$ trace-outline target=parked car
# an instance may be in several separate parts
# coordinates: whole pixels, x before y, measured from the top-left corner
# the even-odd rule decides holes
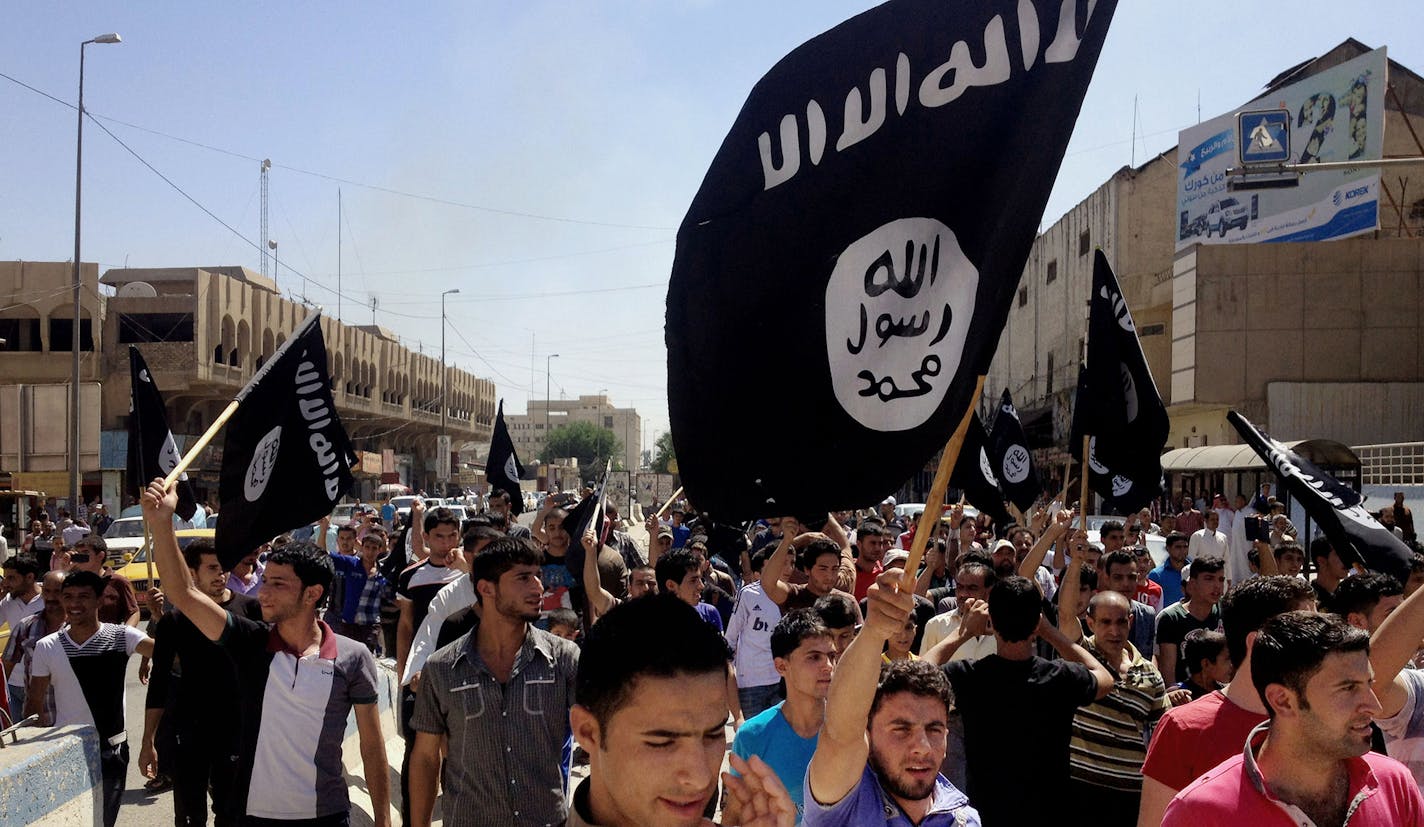
[[[151,587],[160,585],[155,567],[153,579],[150,581],[148,569],[149,547],[141,546],[137,551],[125,554],[120,567],[116,566],[116,570],[133,584],[141,614],[147,616],[147,592]],[[215,529],[180,529],[176,533],[180,550],[185,548],[196,539],[205,538],[211,542],[215,536]]]
[[[107,558],[110,566],[122,565],[125,555],[134,555],[144,546],[144,536],[143,517],[126,517],[116,519],[103,535],[107,549]]]

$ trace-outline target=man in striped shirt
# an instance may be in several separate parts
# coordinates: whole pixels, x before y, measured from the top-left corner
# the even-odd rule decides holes
[[[1131,641],[1132,608],[1127,598],[1115,591],[1102,591],[1093,596],[1088,605],[1088,620],[1094,634],[1082,644],[1112,675],[1115,685],[1109,694],[1077,710],[1073,720],[1069,769],[1071,798],[1079,813],[1093,812],[1097,824],[1130,826],[1136,824],[1142,789],[1142,771],[1150,729],[1168,707],[1165,684],[1157,668],[1138,651]],[[1060,592],[1060,627],[1071,640],[1081,636],[1076,621],[1078,592],[1075,582],[1079,573],[1072,566]]]

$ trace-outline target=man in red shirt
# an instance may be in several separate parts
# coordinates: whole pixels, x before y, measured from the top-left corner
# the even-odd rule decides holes
[[[1424,798],[1407,767],[1393,759],[1370,752],[1372,718],[1382,710],[1373,690],[1368,633],[1332,615],[1300,610],[1269,619],[1253,642],[1251,676],[1271,719],[1250,732],[1243,751],[1206,773],[1175,797],[1165,813],[1164,827],[1206,827],[1241,824],[1264,825],[1333,824],[1390,825],[1420,824],[1424,817]]]
[[[1154,732],[1143,768],[1144,782],[1138,827],[1158,827],[1172,798],[1208,770],[1239,753],[1250,731],[1267,719],[1265,707],[1252,679],[1251,654],[1254,636],[1268,620],[1285,612],[1314,609],[1314,596],[1309,586],[1298,578],[1283,576],[1259,576],[1236,586],[1222,599],[1222,624],[1236,676],[1228,686],[1185,705],[1171,709],[1160,720]]]
[[[884,569],[883,558],[891,543],[888,529],[877,520],[867,520],[858,528],[856,541],[855,578],[853,593],[856,601],[864,599],[870,586]]]

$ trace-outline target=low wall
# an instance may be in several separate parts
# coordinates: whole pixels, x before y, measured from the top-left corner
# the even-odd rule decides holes
[[[76,726],[45,730],[24,728],[17,743],[11,744],[7,736],[4,748],[0,750],[0,825],[51,825],[61,827],[102,823],[101,776],[97,734],[93,728]]]

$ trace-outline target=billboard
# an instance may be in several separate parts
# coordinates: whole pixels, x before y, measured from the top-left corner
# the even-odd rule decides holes
[[[1387,64],[1386,49],[1380,48],[1249,102],[1237,111],[1194,126],[1179,133],[1177,210],[1179,221],[1176,251],[1198,244],[1329,240],[1377,229],[1381,180],[1378,168],[1353,168],[1301,174],[1298,187],[1230,192],[1227,187],[1227,171],[1242,159],[1277,160],[1268,154],[1271,147],[1289,146],[1287,162],[1301,164],[1382,158]],[[1262,140],[1256,147],[1239,145],[1243,134]],[[1283,123],[1290,133],[1269,137]]]

